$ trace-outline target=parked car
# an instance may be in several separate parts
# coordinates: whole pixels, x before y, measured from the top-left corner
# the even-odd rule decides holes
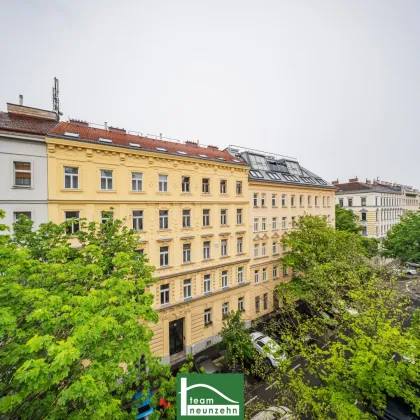
[[[420,420],[420,417],[414,414],[410,406],[401,399],[399,398],[388,397],[386,401],[386,407],[383,411],[383,414],[380,414],[380,410],[376,408],[372,407],[371,412],[375,414],[379,419],[384,420]]]
[[[136,419],[142,419],[147,420],[150,415],[155,411],[155,408],[151,407],[150,404],[150,400],[153,395],[153,391],[150,391],[148,396],[146,400],[140,404],[137,408],[137,415]],[[134,397],[134,401],[142,400],[143,395],[142,391],[141,393],[137,393]]]
[[[285,420],[287,419],[292,420],[293,416],[291,411],[288,407],[282,406],[278,406],[280,407],[270,407],[265,410],[258,413],[251,418],[251,420],[269,420],[280,419]]]
[[[212,359],[205,355],[197,357],[194,361],[194,364],[196,368],[200,373],[201,369],[202,368],[203,368],[205,372],[203,373],[211,374],[215,373],[219,373],[219,369],[218,368],[215,364]]]
[[[350,306],[343,300],[339,300],[338,303],[346,312],[353,316],[358,316],[359,314],[359,312],[355,309]],[[341,313],[340,309],[339,309],[335,307],[331,307],[335,314],[336,313],[340,314]]]
[[[282,352],[281,347],[271,338],[259,332],[251,333],[251,338],[254,348],[268,360],[272,367],[277,367],[280,362],[286,359],[286,356],[284,352]]]

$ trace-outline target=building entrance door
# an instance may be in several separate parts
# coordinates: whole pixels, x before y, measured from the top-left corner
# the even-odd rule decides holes
[[[184,350],[184,343],[183,330],[184,318],[169,322],[169,329],[170,351],[170,356],[180,352]]]

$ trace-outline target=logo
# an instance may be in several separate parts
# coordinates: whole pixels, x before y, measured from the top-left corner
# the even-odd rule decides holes
[[[177,377],[177,420],[188,419],[188,420],[199,419],[203,417],[216,417],[220,419],[244,419],[244,378],[243,374],[179,374]]]

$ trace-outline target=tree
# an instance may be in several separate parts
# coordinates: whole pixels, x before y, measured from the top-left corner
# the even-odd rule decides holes
[[[335,209],[335,221],[336,229],[339,230],[355,233],[360,233],[362,229],[359,220],[357,216],[352,210],[348,210],[343,208],[336,204]]]
[[[399,259],[403,262],[407,262],[420,263],[420,211],[416,212],[409,212],[402,216],[400,222],[396,224],[388,231],[387,235],[382,242],[382,256]]]
[[[8,419],[44,418],[56,419],[107,418],[133,418],[132,398],[139,386],[146,393],[151,388],[150,375],[158,378],[161,372],[148,347],[153,334],[146,323],[157,321],[157,314],[152,309],[153,296],[144,290],[153,283],[153,270],[144,258],[136,252],[138,235],[124,226],[124,221],[111,219],[103,224],[80,222],[80,229],[72,238],[67,233],[69,222],[58,225],[51,223],[44,224],[35,232],[29,219],[22,217],[14,226],[14,238],[3,238],[0,244],[0,357],[0,412]],[[70,245],[77,239],[82,246],[78,249]]]

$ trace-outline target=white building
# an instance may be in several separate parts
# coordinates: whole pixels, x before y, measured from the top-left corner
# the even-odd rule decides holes
[[[47,158],[45,138],[45,134],[57,124],[57,116],[55,112],[7,103],[7,112],[0,112],[0,209],[6,210],[6,218],[2,222],[11,227],[13,222],[23,213],[33,220],[35,229],[40,223],[48,222],[48,215],[47,200],[48,196],[47,171]]]

